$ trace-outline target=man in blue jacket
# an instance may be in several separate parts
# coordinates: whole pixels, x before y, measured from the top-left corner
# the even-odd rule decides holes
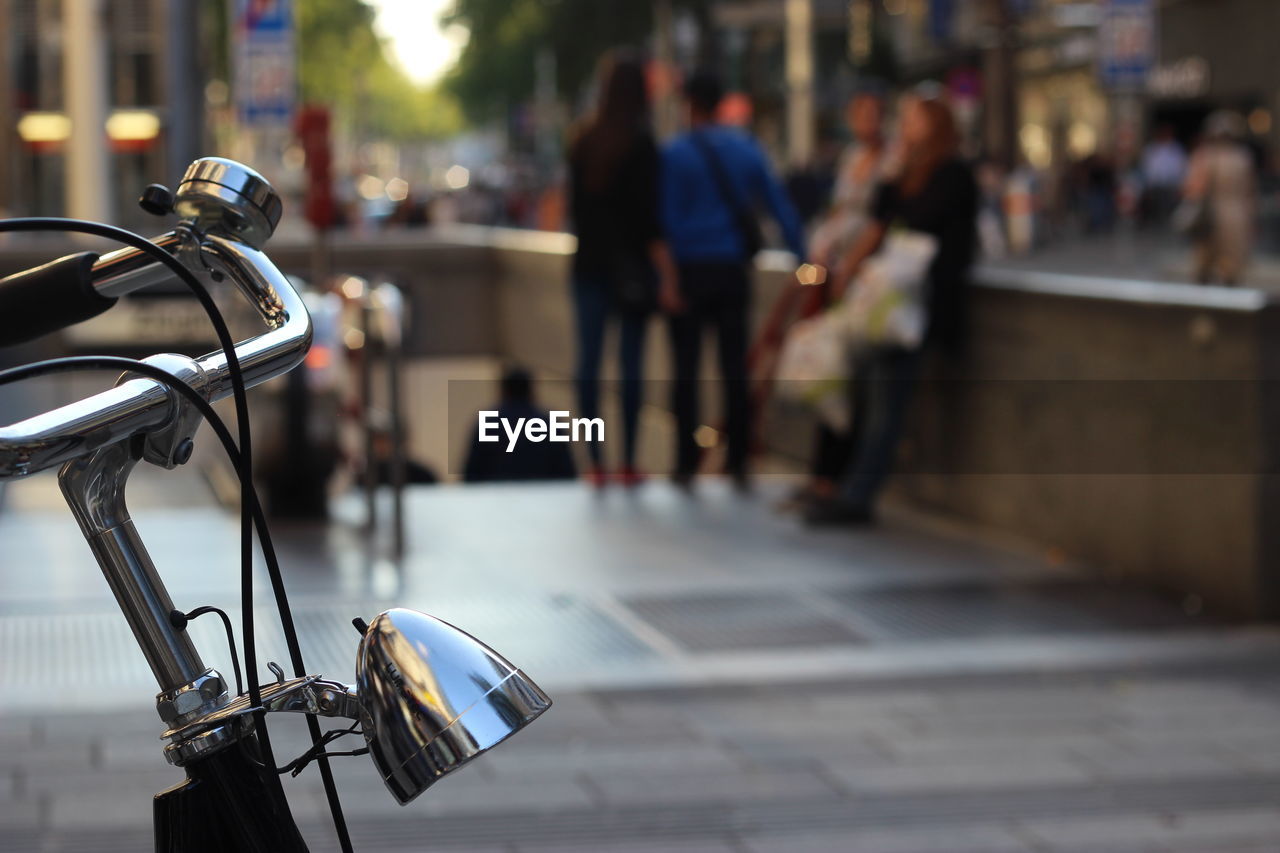
[[[663,293],[663,305],[669,313],[675,376],[673,402],[677,423],[677,461],[674,480],[687,488],[697,468],[699,450],[693,434],[698,426],[698,382],[701,341],[705,327],[713,327],[717,336],[720,373],[724,388],[724,415],[727,438],[726,469],[739,488],[747,487],[747,459],[750,434],[746,356],[748,347],[751,268],[760,245],[755,210],[764,203],[779,224],[789,249],[800,259],[805,250],[801,223],[760,146],[744,131],[716,124],[715,116],[725,89],[715,72],[698,71],[687,80],[684,89],[690,130],[671,141],[664,149],[661,200],[664,231],[679,268],[679,293]]]

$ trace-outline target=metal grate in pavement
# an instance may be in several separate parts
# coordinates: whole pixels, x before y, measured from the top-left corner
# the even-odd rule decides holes
[[[783,592],[770,591],[759,593],[665,596],[635,596],[623,599],[623,603],[635,614],[690,652],[727,651],[742,649],[779,649],[801,647],[860,644],[863,638],[849,626],[826,616],[807,604]]]
[[[1040,635],[1066,635],[1118,631],[1143,631],[1203,627],[1210,623],[1206,618],[1189,616],[1180,608],[1147,592],[1082,582],[1067,581],[1037,584],[1003,584],[967,583],[923,588],[839,589],[830,591],[830,596],[853,616],[857,625],[876,640],[970,639]]]
[[[61,710],[96,707],[103,696],[126,697],[154,693],[155,683],[122,615],[118,611],[0,615],[0,709],[50,707],[54,701]],[[649,647],[589,603],[573,597],[505,594],[501,596],[438,598],[415,605],[470,632],[534,675],[612,663],[627,663],[656,656]],[[358,638],[350,623],[353,616],[369,618],[390,604],[353,601],[349,603],[294,605],[293,612],[308,670],[341,680],[353,680]],[[192,622],[189,630],[206,663],[231,675],[224,632],[217,621],[208,617]],[[267,660],[287,663],[287,653],[273,608],[258,609],[258,657],[264,673]],[[231,609],[230,613],[239,640],[240,611]]]
[[[588,601],[573,595],[522,593],[504,590],[496,594],[423,598],[406,602],[406,606],[415,607],[457,625],[489,644],[536,677],[543,670],[565,671],[572,669],[604,667],[657,657],[655,652],[628,630]],[[344,627],[350,631],[349,619]]]

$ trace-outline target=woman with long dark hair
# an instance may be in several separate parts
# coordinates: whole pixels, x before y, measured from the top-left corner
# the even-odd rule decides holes
[[[622,414],[622,463],[617,479],[625,486],[635,485],[643,479],[635,464],[638,419],[642,398],[643,351],[649,316],[659,304],[671,309],[679,302],[675,267],[661,233],[658,203],[659,153],[649,122],[649,101],[643,62],[627,52],[614,52],[605,58],[601,71],[601,89],[596,109],[575,129],[569,151],[571,216],[579,243],[573,264],[573,296],[576,316],[578,416],[593,418],[599,413],[599,374],[606,328],[613,320],[618,324]],[[588,477],[597,486],[607,482],[599,444],[587,444],[592,459]]]
[[[951,109],[941,100],[912,96],[904,103],[900,131],[901,154],[896,176],[879,187],[872,208],[873,224],[864,230],[836,270],[831,284],[837,296],[855,279],[863,262],[879,249],[889,230],[899,228],[931,235],[938,247],[926,274],[923,298],[928,321],[923,345],[953,351],[960,346],[965,324],[968,274],[973,259],[976,240],[977,188],[970,168],[957,157],[959,137]],[[854,369],[853,451],[835,496],[810,502],[804,516],[810,524],[864,524],[872,521],[875,500],[889,473],[918,371],[920,350],[882,346],[861,357]]]

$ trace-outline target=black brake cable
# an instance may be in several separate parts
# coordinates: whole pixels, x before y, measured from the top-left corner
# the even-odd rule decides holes
[[[356,734],[361,724],[357,721],[345,729],[335,729],[325,733],[320,743],[315,744],[297,758],[276,770],[280,774],[288,773],[294,777],[298,776],[310,762],[321,757],[342,757],[369,754],[368,746],[352,750],[337,752],[329,752],[325,750],[329,743],[349,735]]]
[[[250,527],[250,511],[246,497],[246,483],[251,482],[252,471],[245,466],[251,462],[251,441],[245,385],[234,341],[219,310],[208,291],[189,269],[177,259],[142,236],[114,226],[81,220],[37,217],[0,222],[0,231],[66,231],[104,237],[133,247],[150,255],[169,269],[190,289],[205,310],[226,358],[235,406],[241,456],[238,471],[241,482],[241,544],[243,628],[246,667],[249,673],[250,695],[254,706],[260,705],[260,692],[257,687],[256,648],[252,606],[252,547]],[[264,754],[271,755],[270,742],[264,731],[259,733]]]
[[[230,653],[236,686],[236,696],[242,695],[244,691],[241,669],[233,629],[229,615],[221,608],[206,605],[198,607],[186,613],[175,609],[169,615],[169,621],[178,631],[185,631],[189,623],[200,616],[210,613],[214,613],[218,615],[224,628]]]
[[[236,413],[237,429],[240,438],[238,474],[241,485],[241,540],[242,632],[251,706],[261,708],[261,696],[257,676],[252,584],[253,528],[257,526],[276,603],[296,678],[306,674],[278,562],[266,527],[265,516],[253,493],[251,436],[245,385],[234,341],[223,317],[206,288],[182,262],[144,237],[125,229],[85,220],[48,217],[29,217],[0,220],[0,232],[53,231],[80,233],[106,238],[138,249],[166,267],[191,290],[204,309],[226,358]],[[317,761],[335,828],[343,853],[353,852],[330,764],[322,755]],[[273,768],[274,762],[264,711],[255,712],[255,726],[264,760]],[[313,744],[323,738],[318,721],[311,715],[305,715]]]

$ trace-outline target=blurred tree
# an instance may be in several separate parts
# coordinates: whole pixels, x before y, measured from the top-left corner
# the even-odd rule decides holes
[[[445,80],[447,89],[457,97],[469,119],[482,120],[500,115],[512,105],[528,100],[533,93],[537,53],[549,47],[555,55],[557,89],[562,96],[575,100],[590,79],[604,51],[615,46],[643,47],[653,31],[653,4],[647,0],[612,2],[605,0],[457,0],[454,10],[443,22],[466,27],[470,35],[457,64]],[[677,5],[691,10],[703,18],[711,0],[678,0]]]
[[[400,141],[447,136],[458,131],[463,123],[455,98],[438,87],[418,87],[389,58],[373,27],[375,11],[360,0],[306,0],[295,5],[298,54],[298,83],[302,102],[329,105],[339,121],[352,128],[358,138],[385,138]]]

